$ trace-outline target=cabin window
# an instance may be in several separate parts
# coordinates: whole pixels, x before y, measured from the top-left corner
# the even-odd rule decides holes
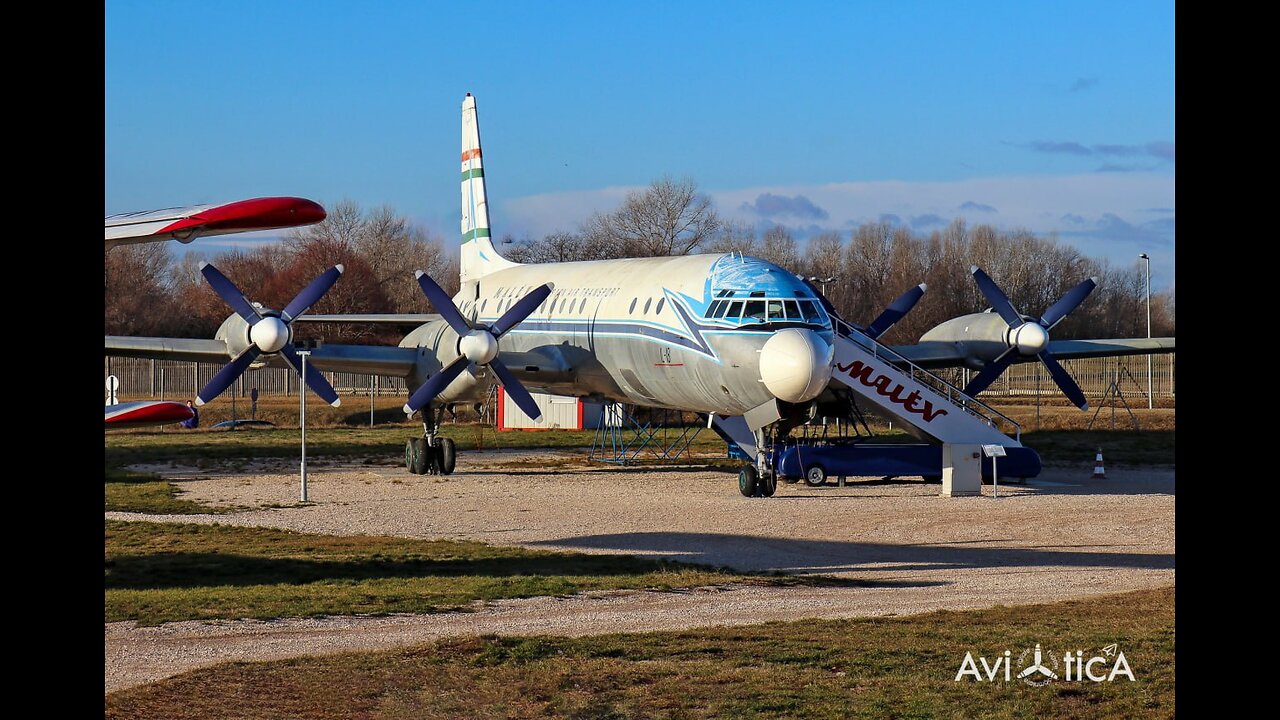
[[[784,311],[783,301],[779,300],[769,300],[767,303],[767,316],[769,321],[781,320],[785,320],[786,318]]]
[[[628,313],[633,314],[636,308],[637,303],[637,299],[634,297],[632,301],[631,301]]]
[[[757,322],[763,322],[765,318],[766,303],[762,300],[752,300],[745,303],[743,319],[747,321],[753,320]]]
[[[738,319],[741,317],[742,309],[744,303],[741,301],[733,301],[728,312],[725,315],[726,319]]]
[[[713,316],[715,318],[719,318],[723,317],[730,304],[728,301],[721,301],[719,307],[715,309]]]
[[[664,308],[665,298],[660,298],[655,309],[655,315],[660,314]]]
[[[642,314],[647,315],[648,311],[649,311],[652,300],[651,298],[647,298],[644,305]]]

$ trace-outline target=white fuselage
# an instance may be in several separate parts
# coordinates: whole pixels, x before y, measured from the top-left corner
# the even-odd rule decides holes
[[[738,255],[716,254],[526,265],[500,269],[464,285],[454,302],[473,326],[490,325],[521,298],[540,285],[551,282],[555,289],[545,302],[499,342],[502,353],[533,353],[556,360],[564,372],[522,374],[521,379],[531,390],[627,402],[642,405],[738,415],[779,395],[761,382],[761,363],[779,362],[760,352],[778,330],[794,326],[813,333],[828,346],[833,342],[830,321],[810,289],[794,275],[765,261]],[[400,345],[432,350],[420,355],[417,384],[457,356],[457,335],[441,321],[417,327]],[[444,403],[477,400],[494,380],[478,366],[451,384],[437,400]],[[801,373],[810,372],[825,385],[826,362],[813,361],[811,369],[801,361]],[[520,373],[520,364],[508,363]]]

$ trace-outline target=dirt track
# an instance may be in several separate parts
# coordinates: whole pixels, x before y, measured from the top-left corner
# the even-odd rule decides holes
[[[679,593],[611,593],[573,598],[504,601],[470,612],[437,615],[218,623],[175,623],[157,628],[133,628],[130,622],[106,626],[107,691],[214,663],[401,646],[464,633],[573,634],[679,628],[813,617],[854,617],[1049,601],[1174,584],[1174,471],[1109,470],[1108,480],[1088,480],[1092,467],[1049,469],[1029,487],[1001,485],[999,497],[941,499],[938,486],[912,481],[863,481],[844,488],[780,484],[774,499],[741,498],[730,474],[703,470],[600,470],[548,473],[536,469],[559,460],[554,454],[508,453],[462,456],[456,473],[445,481],[386,466],[315,467],[310,474],[311,507],[266,509],[219,516],[139,516],[109,512],[106,517],[271,526],[309,532],[473,539],[499,544],[664,557],[751,570],[828,574],[861,580],[866,586],[846,588],[740,588]],[[170,470],[191,499],[235,505],[292,504],[299,489],[295,466],[287,461],[260,471],[225,473]]]

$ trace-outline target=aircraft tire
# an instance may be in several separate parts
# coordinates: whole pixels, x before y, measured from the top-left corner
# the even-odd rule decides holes
[[[752,497],[756,495],[759,476],[755,467],[751,466],[747,466],[740,470],[739,475],[739,485],[740,493],[746,497]]]
[[[426,439],[421,437],[410,439],[412,450],[406,452],[411,452],[411,459],[410,472],[421,475],[427,473],[429,466],[430,449],[426,444]]]
[[[775,494],[777,486],[777,476],[774,472],[769,472],[759,478],[758,489],[761,496],[766,497],[771,497]]]
[[[810,466],[806,472],[804,479],[807,486],[816,487],[826,484],[827,476],[826,470],[822,466],[814,464]]]
[[[454,471],[456,464],[456,449],[454,441],[449,438],[441,438],[440,443],[437,447],[439,454],[437,459],[440,472],[443,475],[449,475]]]

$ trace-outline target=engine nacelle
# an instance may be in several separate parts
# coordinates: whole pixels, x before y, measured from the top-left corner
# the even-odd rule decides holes
[[[404,337],[398,346],[417,349],[416,367],[407,379],[410,394],[430,377],[439,372],[461,355],[459,347],[460,337],[444,320],[436,320],[420,326]],[[480,400],[494,381],[488,371],[482,367],[476,367],[473,371],[464,371],[437,396],[436,404]]]
[[[224,341],[228,349],[229,357],[236,357],[251,345],[249,324],[237,314],[233,313],[222,323],[215,334],[214,339]]]

